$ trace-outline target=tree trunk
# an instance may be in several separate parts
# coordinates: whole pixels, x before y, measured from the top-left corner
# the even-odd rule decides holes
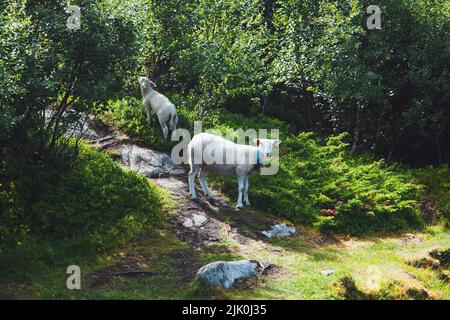
[[[358,103],[356,106],[356,108],[355,123],[353,135],[353,143],[351,151],[351,154],[355,154],[358,150],[359,149],[360,131],[360,126],[361,118],[360,120],[361,107]]]
[[[377,147],[378,143],[381,133],[381,118],[379,118],[376,132],[373,142],[371,146],[371,150],[372,152],[376,152]]]
[[[397,132],[396,137],[392,146],[388,154],[387,161],[389,161],[391,160],[395,149],[400,139],[402,133],[402,129],[400,127],[399,130]]]
[[[273,18],[274,14],[276,0],[264,0],[264,9],[263,16],[266,23],[266,25],[269,30],[269,31],[273,33],[275,29],[274,24]]]
[[[262,114],[265,114],[266,104],[267,106],[268,96],[266,95],[261,99],[263,99],[262,106]]]

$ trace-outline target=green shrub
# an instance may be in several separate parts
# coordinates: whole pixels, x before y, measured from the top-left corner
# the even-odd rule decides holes
[[[145,143],[157,149],[169,151],[177,143],[168,141],[164,143],[161,129],[156,115],[153,115],[152,128],[148,128],[146,114],[143,108],[142,100],[132,97],[128,97],[118,100],[110,100],[107,105],[98,107],[95,111],[101,120],[107,124],[115,125],[121,129],[137,142]],[[179,118],[178,128],[183,128],[189,130],[193,135],[194,121],[201,121],[203,130],[214,129],[220,131],[223,135],[229,130],[241,128],[245,130],[249,128],[265,128],[270,129],[283,127],[283,131],[287,131],[287,125],[279,120],[260,115],[250,118],[246,118],[241,115],[230,112],[224,109],[214,109],[210,110],[202,117],[199,116],[199,109],[197,101],[169,93],[167,95],[172,102],[176,105]]]
[[[361,234],[375,232],[388,232],[420,226],[422,219],[417,208],[421,186],[410,182],[411,178],[409,173],[394,166],[389,167],[384,161],[369,161],[349,156],[347,144],[342,141],[346,135],[333,136],[321,143],[310,133],[302,133],[283,140],[280,152],[280,170],[277,175],[268,177],[255,175],[251,180],[251,193],[252,205],[300,223],[313,224],[323,230],[330,230],[352,234]],[[233,190],[235,182],[230,179],[221,179],[227,190]],[[329,216],[323,215],[324,209],[333,214]]]
[[[22,250],[25,243],[29,245],[44,246],[51,251],[52,243],[67,243],[84,252],[89,251],[95,252],[107,250],[119,246],[143,233],[154,230],[156,223],[161,220],[164,196],[155,185],[136,173],[122,169],[119,164],[115,163],[105,154],[97,152],[86,146],[80,146],[79,159],[70,164],[56,163],[51,167],[42,167],[37,163],[15,163],[13,159],[8,159],[3,165],[12,178],[8,185],[0,194],[0,204],[3,209],[0,218],[0,249],[1,253],[0,266],[8,263],[4,258],[8,252],[16,252],[11,256],[16,256],[17,250]],[[36,242],[49,244],[44,245]]]
[[[129,97],[129,98],[118,100],[110,100],[106,106],[102,106],[96,110],[103,122],[116,126],[123,130],[126,134],[130,135],[135,141],[150,144],[159,149],[168,149],[170,146],[170,142],[164,142],[160,126],[156,115],[153,116],[152,123],[152,128],[150,129],[147,122],[147,117],[141,100]]]
[[[414,171],[415,175],[424,186],[425,184],[425,199],[431,201],[431,210],[436,211],[433,213],[443,217],[446,224],[450,227],[450,168],[446,165],[437,168],[431,166]]]

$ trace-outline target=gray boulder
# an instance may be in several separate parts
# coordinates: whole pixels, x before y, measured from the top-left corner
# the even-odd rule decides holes
[[[81,113],[79,119],[75,122],[71,124],[67,130],[66,134],[71,135],[77,137],[81,137],[88,140],[93,140],[101,138],[101,133],[96,131],[92,126],[91,121],[92,121],[87,114],[83,113]]]
[[[196,227],[200,227],[204,225],[208,222],[208,220],[204,215],[198,214],[194,214],[193,216],[193,220],[194,224]]]
[[[102,132],[99,132],[91,127],[94,117],[87,114],[83,112],[77,113],[71,110],[69,110],[61,115],[61,120],[68,121],[69,124],[66,131],[65,135],[67,136],[80,137],[89,140],[93,140],[98,139],[102,137]],[[56,111],[47,109],[44,113],[45,120],[47,124],[51,121],[54,116],[56,116]]]
[[[211,285],[221,286],[227,289],[233,286],[234,283],[237,279],[253,277],[257,275],[262,267],[261,263],[259,261],[251,260],[242,260],[238,261],[219,261],[208,264],[199,269],[195,278],[200,282]]]
[[[271,227],[271,230],[267,231],[262,231],[261,233],[267,237],[269,238],[276,237],[285,237],[295,233],[296,231],[295,227],[290,227],[285,224],[278,224]]]
[[[119,147],[117,151],[120,155],[122,163],[130,168],[151,178],[154,177],[159,177],[165,175],[181,175],[185,173],[184,167],[174,164],[171,158],[168,154],[161,152],[133,145],[125,144]]]

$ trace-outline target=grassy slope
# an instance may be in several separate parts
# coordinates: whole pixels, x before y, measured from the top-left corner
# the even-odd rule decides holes
[[[429,269],[420,269],[407,265],[407,261],[424,255],[435,247],[450,247],[450,233],[441,226],[430,227],[409,242],[405,242],[403,236],[399,234],[389,237],[373,236],[369,238],[331,237],[322,245],[317,244],[317,239],[324,236],[316,231],[297,225],[298,235],[289,238],[250,242],[244,245],[232,237],[223,240],[215,246],[196,250],[188,243],[180,241],[175,235],[175,229],[167,222],[162,222],[153,228],[156,232],[145,234],[135,241],[130,241],[121,247],[103,254],[72,257],[70,251],[65,258],[76,262],[82,269],[82,290],[68,291],[65,285],[67,277],[63,264],[36,263],[29,271],[19,270],[9,273],[9,278],[0,282],[0,298],[13,299],[31,298],[36,299],[343,299],[335,283],[346,275],[351,275],[362,289],[372,288],[376,290],[385,283],[395,279],[408,283],[418,284],[435,293],[438,298],[450,299],[450,285],[439,280],[438,273]],[[263,277],[240,284],[235,288],[229,290],[199,287],[193,280],[196,270],[206,263],[219,260],[234,260],[244,258],[266,261],[282,267],[280,272],[268,277]],[[262,211],[247,208],[241,211],[238,216],[224,216],[219,212],[214,216],[232,225],[238,225],[240,231],[253,236],[259,231],[258,221],[267,219],[268,215]],[[131,277],[105,277],[105,273],[113,273],[124,268],[129,269],[137,268],[150,272],[151,276]],[[163,211],[170,216],[176,209],[176,202],[166,199]],[[325,268],[335,269],[335,274],[328,276],[321,275],[320,271]],[[414,241],[420,237],[424,241]]]
[[[428,269],[419,269],[407,265],[406,261],[424,254],[433,248],[443,246],[450,246],[450,234],[439,228],[434,228],[423,234],[424,242],[407,244],[398,238],[383,238],[359,239],[343,243],[320,246],[313,243],[306,229],[294,238],[270,241],[273,246],[279,247],[280,251],[271,252],[262,250],[258,245],[244,247],[235,241],[227,240],[207,251],[197,252],[188,259],[174,254],[181,251],[192,252],[188,245],[175,238],[171,229],[166,225],[157,236],[146,237],[108,255],[103,256],[94,263],[82,264],[82,290],[70,291],[65,288],[66,275],[62,269],[47,270],[47,274],[36,274],[26,283],[15,283],[8,285],[0,285],[1,298],[74,299],[249,299],[337,299],[341,298],[335,285],[336,281],[346,275],[352,275],[360,286],[377,289],[383,281],[397,279],[402,281],[417,282],[437,294],[439,298],[450,299],[450,285],[439,280],[437,273]],[[187,269],[191,266],[199,266],[210,261],[238,259],[239,258],[257,258],[282,266],[282,272],[271,277],[265,277],[242,284],[231,290],[199,288],[189,279],[185,279]],[[139,265],[144,269],[156,273],[155,276],[133,278],[127,277],[119,277],[94,285],[97,280],[96,270],[112,268],[123,261],[137,257],[144,257]],[[319,271],[324,268],[332,268],[337,272],[330,276],[322,276]],[[413,280],[411,273],[419,280]],[[190,266],[185,268],[186,261]]]
[[[256,242],[245,246],[232,239],[225,239],[219,244],[207,250],[194,251],[190,245],[177,239],[171,226],[165,222],[156,225],[154,233],[146,233],[134,241],[129,241],[118,249],[112,249],[105,253],[85,256],[81,254],[76,258],[69,252],[66,258],[74,259],[82,269],[82,291],[67,291],[65,284],[67,277],[62,263],[55,264],[51,261],[31,262],[30,268],[13,270],[0,280],[0,298],[101,299],[202,299],[207,298],[256,299],[260,298],[281,299],[337,299],[341,298],[335,285],[336,281],[346,275],[351,275],[362,288],[368,286],[375,289],[380,286],[380,280],[398,279],[418,283],[437,293],[440,298],[450,299],[450,285],[439,280],[436,272],[428,269],[418,269],[405,264],[409,259],[419,256],[438,246],[450,247],[450,233],[442,227],[428,228],[419,236],[423,238],[422,242],[404,243],[401,236],[361,238],[350,241],[344,236],[338,243],[318,245],[312,240],[319,234],[313,231],[297,226],[301,232],[293,238],[274,240],[269,242],[273,250],[262,250],[261,243]],[[242,258],[255,258],[277,264],[283,269],[279,274],[254,280],[230,290],[200,288],[192,282],[193,275],[199,266],[211,261],[237,259]],[[153,276],[137,277],[115,277],[107,279],[98,275],[99,271],[116,270],[116,265],[131,264],[153,273]],[[260,216],[266,216],[265,212],[246,209],[240,213],[256,219]],[[320,270],[324,268],[332,268],[337,272],[330,276],[322,276]],[[172,208],[166,203],[163,212],[169,212]],[[438,200],[442,197],[440,188]]]
[[[346,275],[351,275],[363,287],[367,289],[378,289],[382,284],[397,279],[411,282],[408,272],[418,277],[419,281],[432,291],[440,292],[445,299],[450,299],[450,286],[442,282],[434,271],[419,269],[406,265],[405,261],[424,254],[436,246],[450,246],[450,234],[443,231],[434,235],[425,234],[423,243],[416,245],[408,245],[398,238],[377,238],[369,240],[356,240],[344,245],[331,245],[323,247],[312,246],[304,241],[301,236],[287,240],[277,240],[279,245],[288,247],[288,252],[279,256],[264,252],[262,258],[280,265],[285,266],[287,274],[282,276],[276,281],[265,284],[253,292],[235,292],[234,298],[276,298],[281,296],[285,299],[335,299],[340,297],[333,284],[339,279]],[[320,269],[331,268],[337,272],[330,276],[324,276],[320,274]],[[251,257],[261,256],[261,252],[252,252]]]

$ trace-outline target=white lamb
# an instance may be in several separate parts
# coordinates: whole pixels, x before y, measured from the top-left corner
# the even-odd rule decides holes
[[[147,114],[147,118],[149,127],[152,128],[152,116],[154,111],[157,116],[163,132],[164,140],[167,140],[169,129],[172,131],[172,136],[176,129],[178,122],[178,117],[175,106],[171,103],[169,99],[160,93],[155,90],[156,84],[152,81],[145,77],[139,77],[138,79],[140,86],[143,98],[143,102],[145,110]]]
[[[237,176],[238,180],[238,188],[239,194],[237,204],[237,208],[243,208],[244,204],[249,206],[248,191],[249,187],[248,176],[257,169],[263,166],[267,166],[270,162],[273,147],[280,144],[281,140],[263,139],[255,139],[254,141],[257,146],[253,146],[238,144],[225,139],[219,136],[208,133],[201,133],[194,136],[187,148],[190,169],[188,181],[191,199],[195,200],[197,197],[194,185],[196,175],[198,175],[201,186],[208,199],[212,200],[213,196],[208,187],[205,177],[205,170],[211,171],[217,174],[227,176]]]

